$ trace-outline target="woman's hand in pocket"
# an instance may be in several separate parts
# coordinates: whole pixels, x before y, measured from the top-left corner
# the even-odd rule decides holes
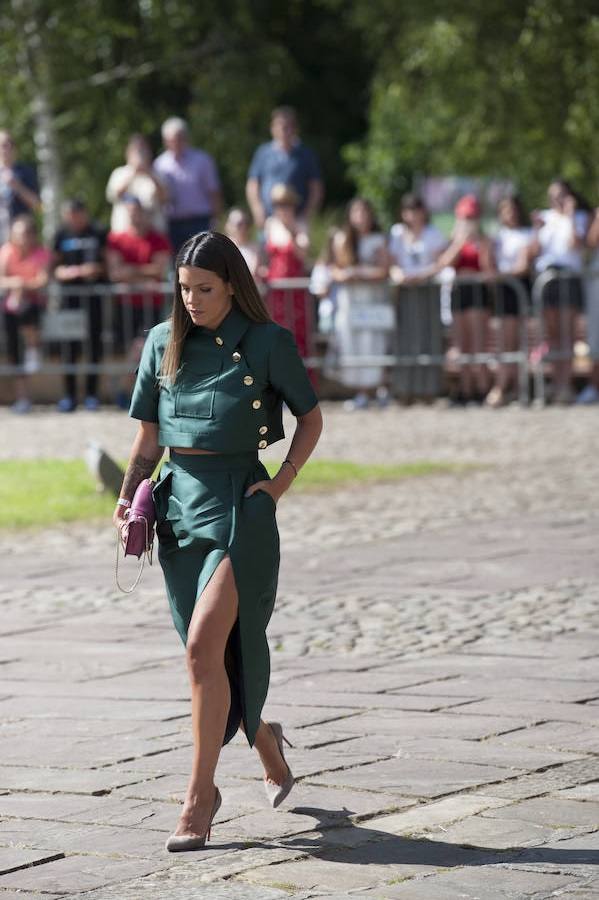
[[[248,487],[244,496],[247,498],[251,497],[256,491],[262,491],[270,496],[276,505],[281,495],[282,491],[278,492],[274,483],[274,479],[271,480],[264,480],[256,482]]]

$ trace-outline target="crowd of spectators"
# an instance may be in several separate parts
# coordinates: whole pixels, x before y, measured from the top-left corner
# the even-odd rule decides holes
[[[186,121],[169,117],[161,127],[164,150],[155,160],[146,137],[134,133],[126,146],[124,163],[111,173],[105,191],[111,210],[109,230],[91,219],[84,199],[71,198],[62,205],[62,222],[48,249],[38,239],[35,215],[41,207],[35,169],[19,161],[11,134],[0,130],[0,282],[8,362],[16,368],[14,412],[29,411],[28,377],[41,367],[40,323],[49,281],[61,285],[60,308],[83,312],[86,338],[63,341],[63,361],[70,364],[58,410],[71,413],[80,403],[73,366],[83,357],[97,367],[106,352],[108,330],[110,351],[128,358],[130,371],[141,353],[145,331],[163,317],[165,310],[164,284],[171,277],[174,257],[184,242],[195,233],[215,227],[223,215],[223,229],[239,247],[253,276],[263,287],[274,319],[292,330],[303,358],[314,356],[313,334],[326,331],[328,346],[325,367],[353,395],[349,409],[388,405],[390,398],[389,368],[379,360],[393,352],[392,335],[397,326],[394,300],[433,282],[444,286],[455,354],[482,354],[488,345],[492,321],[503,352],[517,351],[522,320],[530,312],[531,283],[541,272],[549,275],[543,297],[543,324],[548,349],[556,351],[552,378],[555,403],[573,400],[571,352],[578,318],[586,303],[588,340],[593,364],[589,382],[577,399],[583,403],[599,402],[599,277],[583,278],[584,266],[599,273],[599,216],[566,181],[556,180],[549,186],[547,208],[527,215],[518,196],[505,196],[498,205],[495,228],[483,227],[480,203],[473,193],[461,197],[454,208],[455,220],[449,239],[432,222],[421,197],[407,193],[401,200],[396,224],[384,232],[367,197],[355,197],[348,205],[343,223],[329,231],[321,256],[314,260],[310,240],[311,223],[323,200],[323,182],[316,153],[301,140],[296,112],[291,107],[277,107],[271,115],[271,140],[257,147],[249,167],[246,188],[248,210],[234,206],[225,216],[217,163],[206,151],[191,146]],[[510,360],[491,367],[477,360],[459,366],[459,389],[453,401],[499,407],[510,401],[516,388],[517,366]],[[99,407],[98,372],[88,371],[82,391],[83,404],[91,411]],[[114,400],[126,408],[132,375],[121,377]],[[104,285],[119,284],[107,324]]]
[[[398,220],[385,235],[377,225],[372,209],[366,199],[356,198],[349,204],[346,225],[332,234],[319,264],[313,271],[313,291],[332,300],[334,345],[340,355],[383,355],[390,352],[390,335],[397,326],[392,315],[385,326],[384,304],[373,304],[373,282],[382,290],[396,284],[400,297],[432,283],[450,283],[450,316],[453,347],[456,354],[484,354],[491,342],[491,324],[503,355],[518,350],[521,326],[531,312],[531,288],[533,280],[545,272],[546,283],[542,290],[542,323],[547,352],[552,354],[552,383],[554,403],[567,404],[573,401],[572,358],[579,314],[586,312],[586,334],[593,366],[588,383],[575,399],[581,403],[599,403],[599,276],[599,216],[566,180],[557,179],[548,186],[548,206],[527,216],[518,196],[504,196],[497,206],[495,227],[483,228],[481,205],[474,194],[463,195],[455,205],[453,226],[449,240],[430,222],[428,212],[419,196],[408,194],[401,199]],[[511,360],[489,367],[486,362],[473,361],[459,365],[459,389],[454,398],[455,404],[483,404],[495,408],[503,405],[516,395],[517,367]],[[347,368],[345,376],[357,392],[349,407],[357,408],[368,406],[373,394],[380,405],[388,402],[385,369],[371,367],[356,371]],[[360,304],[360,293],[369,282],[370,307]],[[348,281],[360,283],[351,291],[346,290]]]

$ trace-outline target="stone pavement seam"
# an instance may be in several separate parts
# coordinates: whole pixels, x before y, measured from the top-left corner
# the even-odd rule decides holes
[[[64,858],[66,854],[62,852],[58,852],[47,855],[43,855],[40,859],[33,860],[28,862],[24,862],[20,864],[6,866],[2,865],[0,868],[0,876],[13,873],[20,870],[33,868],[40,865],[44,865],[53,861]],[[2,886],[0,884],[0,890],[2,890]]]

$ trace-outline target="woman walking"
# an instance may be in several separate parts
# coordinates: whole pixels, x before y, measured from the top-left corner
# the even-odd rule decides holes
[[[140,481],[150,476],[167,446],[171,457],[162,467],[154,493],[160,560],[174,624],[185,646],[191,692],[194,751],[192,770],[180,820],[165,847],[170,851],[198,849],[204,846],[222,798],[213,781],[220,750],[241,728],[263,762],[265,791],[272,806],[279,805],[293,785],[293,777],[284,759],[282,726],[260,719],[269,683],[269,654],[265,631],[274,606],[279,564],[279,539],[275,515],[276,505],[314,449],[323,426],[318,402],[290,332],[272,322],[239,249],[224,234],[204,231],[188,240],[177,255],[175,297],[171,319],[152,328],[145,343],[129,414],[140,421],[113,520],[119,525]],[[298,421],[288,455],[272,480],[258,457],[258,450],[284,437],[282,418],[283,400]]]

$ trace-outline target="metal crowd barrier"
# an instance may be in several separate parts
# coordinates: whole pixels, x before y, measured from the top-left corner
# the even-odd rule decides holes
[[[105,283],[66,285],[51,283],[45,291],[46,303],[41,312],[41,366],[37,371],[43,374],[104,374],[117,375],[134,371],[136,364],[131,350],[149,328],[169,315],[174,287],[166,282],[149,285],[145,283],[137,284],[113,284]],[[22,367],[9,364],[6,355],[7,346],[5,324],[2,319],[0,330],[0,376],[13,376],[22,374]]]
[[[317,315],[316,302],[310,291],[310,278],[284,278],[258,283],[258,287],[274,320],[288,329],[294,334],[302,357],[309,368],[318,368],[320,361],[316,355]]]
[[[474,275],[455,277],[451,282],[435,281],[399,286],[391,284],[351,283],[333,287],[336,323],[332,331],[332,346],[321,359],[310,359],[308,364],[325,369],[326,373],[356,387],[371,387],[384,379],[383,370],[388,369],[394,391],[420,398],[438,396],[442,390],[444,372],[453,367],[511,364],[517,367],[518,399],[521,404],[529,403],[528,292],[521,280],[507,275],[499,275],[490,280]],[[482,316],[473,321],[479,332],[468,352],[455,352],[448,358],[451,341],[452,298],[457,291],[465,292],[469,310],[485,313],[495,326],[491,331]],[[518,338],[516,349],[506,350],[503,346],[503,318],[505,295],[496,289],[501,286],[510,287],[517,304]],[[371,370],[371,376],[356,380],[354,373],[358,370]]]
[[[454,309],[453,298],[456,293],[466,292],[466,303],[471,295],[472,306],[466,308],[465,315],[470,308],[487,314],[488,324],[478,320],[479,332],[476,336],[477,347],[469,352],[456,353],[452,359],[457,366],[476,365],[492,367],[499,365],[513,365],[517,367],[518,400],[521,405],[529,404],[529,333],[528,329],[529,293],[523,281],[519,278],[505,274],[497,274],[491,277],[472,274],[454,277],[451,284],[451,317],[455,320],[458,309]],[[508,290],[516,302],[515,316],[518,328],[517,347],[505,350],[505,322],[513,307],[506,303]]]
[[[547,398],[546,366],[562,362],[571,363],[574,358],[574,345],[577,338],[587,339],[590,344],[599,343],[599,268],[587,268],[581,271],[551,267],[537,276],[532,287],[532,308],[537,330],[536,341],[538,349],[533,367],[535,405],[544,406]],[[557,310],[552,323],[553,335],[549,334],[549,309]],[[595,355],[599,348],[595,348]]]
[[[552,270],[539,276],[532,286],[532,311],[526,287],[520,279],[502,275],[488,281],[478,276],[456,277],[451,283],[435,281],[398,286],[387,283],[347,283],[330,288],[334,317],[325,332],[318,329],[318,300],[309,291],[309,278],[281,279],[260,287],[275,319],[293,331],[306,365],[348,385],[353,376],[370,387],[384,378],[399,396],[439,397],[448,371],[458,372],[462,366],[493,366],[508,364],[517,367],[518,399],[523,405],[529,403],[529,377],[533,376],[533,399],[541,405],[545,400],[545,363],[572,357],[572,341],[565,331],[563,345],[544,354],[546,286],[557,284],[558,308],[565,318],[569,301],[565,286],[572,273]],[[47,304],[42,319],[42,374],[123,376],[134,371],[145,331],[169,316],[173,292],[172,284],[102,284],[66,286],[53,283],[47,288]],[[488,312],[488,318],[479,317],[480,332],[467,352],[452,352],[451,306],[458,293],[470,300],[470,309]],[[518,339],[516,349],[505,350],[502,338],[505,291],[497,291],[502,284],[512,290],[517,303]],[[0,324],[0,378],[21,374],[21,367],[12,365],[6,359],[6,337],[3,320]],[[599,270],[582,273],[599,289]]]

